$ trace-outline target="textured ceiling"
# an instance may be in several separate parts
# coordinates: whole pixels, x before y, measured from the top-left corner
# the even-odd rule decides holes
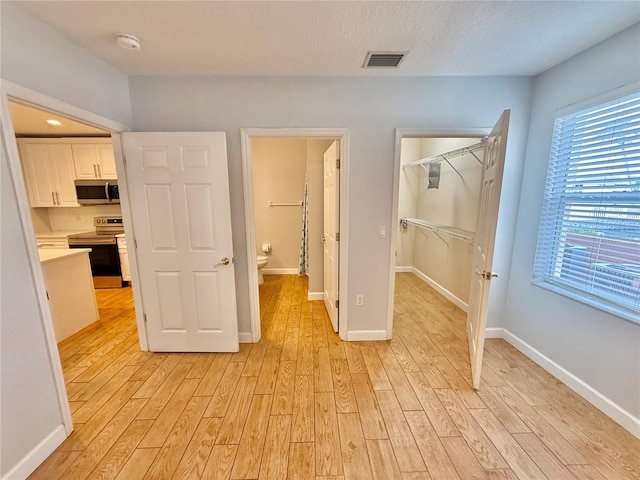
[[[640,1],[451,1],[447,2],[379,1],[286,1],[282,2],[208,1],[32,1],[15,3],[124,73],[131,75],[468,75],[535,75],[639,21]],[[367,51],[409,51],[399,69],[365,71],[362,67]],[[142,43],[141,51],[126,51],[116,46],[114,39],[117,32],[125,32],[138,36]]]

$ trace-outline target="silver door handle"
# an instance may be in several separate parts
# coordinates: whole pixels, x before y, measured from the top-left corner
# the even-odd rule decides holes
[[[221,259],[221,261],[215,264],[214,267],[217,267],[223,265],[225,266],[229,264],[230,262],[230,260],[226,257],[225,257]]]
[[[499,274],[494,272],[489,272],[485,271],[479,272],[476,268],[475,270],[475,274],[481,276],[486,280],[491,280],[491,278],[498,277],[499,277]]]

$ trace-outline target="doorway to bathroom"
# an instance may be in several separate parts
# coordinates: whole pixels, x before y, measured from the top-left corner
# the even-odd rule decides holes
[[[345,303],[340,307],[340,298],[346,298],[345,290],[347,243],[346,201],[348,131],[341,129],[243,129],[242,135],[247,261],[250,294],[251,338],[244,341],[256,342],[261,338],[260,295],[270,294],[270,275],[288,275],[305,276],[306,296],[309,301],[323,301],[335,331],[342,337],[346,330]]]

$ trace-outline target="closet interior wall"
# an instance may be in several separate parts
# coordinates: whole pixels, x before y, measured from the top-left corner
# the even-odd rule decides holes
[[[455,170],[446,162],[441,162],[439,188],[428,188],[428,167],[414,166],[401,169],[399,195],[399,218],[415,218],[474,232],[476,228],[482,171],[479,161],[470,153],[450,159]],[[472,243],[449,235],[445,232],[434,232],[411,225],[403,228],[399,223],[396,264],[397,271],[410,271],[434,286],[463,309],[468,305],[473,250]],[[479,142],[480,138],[408,138],[401,141],[401,164],[405,165],[423,158],[464,147]],[[474,153],[482,161],[484,151],[480,150]]]

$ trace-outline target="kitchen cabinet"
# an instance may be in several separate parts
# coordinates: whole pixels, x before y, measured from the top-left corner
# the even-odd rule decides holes
[[[70,207],[79,206],[74,185],[75,173],[71,145],[59,143],[47,143],[27,141],[18,141],[25,179],[31,207]]]
[[[107,142],[101,143],[72,143],[73,159],[75,165],[76,179],[116,179],[117,177],[113,149],[110,138]],[[96,142],[96,138],[91,141]]]

